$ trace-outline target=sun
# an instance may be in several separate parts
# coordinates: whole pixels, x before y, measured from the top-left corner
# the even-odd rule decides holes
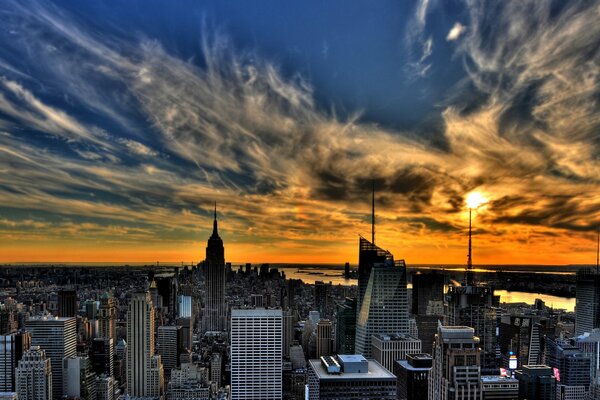
[[[466,203],[469,209],[475,209],[484,204],[488,202],[488,199],[480,193],[478,192],[470,192],[466,197]]]

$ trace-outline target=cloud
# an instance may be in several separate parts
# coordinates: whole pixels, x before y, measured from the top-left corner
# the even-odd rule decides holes
[[[118,141],[121,144],[127,147],[128,150],[138,155],[152,157],[156,157],[159,153],[153,150],[149,147],[141,143],[134,140],[123,138],[119,138]]]
[[[451,40],[457,27],[457,55],[462,57],[467,75],[440,106],[440,124],[446,146],[440,149],[418,135],[363,121],[358,113],[344,120],[316,104],[313,85],[303,76],[283,73],[276,64],[249,51],[239,51],[225,35],[204,31],[202,37],[202,64],[181,60],[152,38],[113,36],[80,25],[71,15],[47,4],[8,2],[1,6],[10,29],[27,22],[28,30],[0,39],[15,56],[0,50],[0,125],[9,135],[0,135],[0,197],[5,215],[20,210],[56,218],[47,229],[73,241],[87,225],[92,237],[108,226],[115,240],[169,237],[178,242],[198,239],[198,229],[210,229],[210,205],[215,199],[222,205],[231,239],[239,243],[267,242],[315,248],[315,243],[354,245],[352,239],[340,238],[340,232],[364,232],[371,182],[377,183],[379,237],[389,237],[401,249],[420,254],[433,244],[459,248],[464,241],[464,196],[475,189],[484,192],[492,203],[478,218],[491,243],[502,235],[508,241],[554,240],[558,232],[576,232],[563,246],[583,238],[600,223],[598,207],[600,170],[596,132],[600,126],[598,105],[599,69],[597,9],[578,1],[554,12],[544,2],[465,2],[468,31],[458,22],[447,36]],[[430,75],[434,36],[427,32],[426,18],[435,5],[423,0],[417,7],[411,25],[409,47],[414,50],[411,72],[422,77]],[[29,227],[7,216],[1,235],[25,236]],[[26,75],[15,74],[22,62],[33,65]],[[51,135],[52,143],[38,136]]]
[[[464,32],[466,28],[466,27],[459,22],[456,22],[448,33],[447,37],[446,38],[447,41],[454,41],[458,39]]]

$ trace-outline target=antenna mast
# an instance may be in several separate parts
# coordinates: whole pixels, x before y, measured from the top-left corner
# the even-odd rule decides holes
[[[372,240],[372,244],[375,244],[375,183],[373,180],[372,185]]]

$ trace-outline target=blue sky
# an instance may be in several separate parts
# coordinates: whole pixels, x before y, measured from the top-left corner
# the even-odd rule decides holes
[[[7,261],[26,260],[36,248],[35,260],[143,261],[188,259],[198,252],[198,244],[210,229],[210,203],[222,203],[223,229],[236,260],[343,261],[354,258],[356,233],[368,232],[368,192],[373,180],[377,185],[382,245],[415,262],[461,262],[464,257],[465,197],[476,190],[489,200],[478,212],[481,260],[488,262],[548,262],[584,261],[593,253],[594,231],[600,222],[598,144],[600,9],[598,1],[421,1],[405,1],[225,1],[4,2],[0,7],[0,205],[0,231]],[[277,243],[273,255],[262,252],[262,243]]]

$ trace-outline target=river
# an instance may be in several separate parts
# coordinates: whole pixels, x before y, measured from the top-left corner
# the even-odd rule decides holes
[[[342,274],[344,272],[339,269],[314,269],[308,268],[304,269],[295,267],[284,267],[278,266],[280,270],[285,271],[287,279],[299,279],[308,284],[314,284],[315,281],[322,281],[326,283],[330,282],[334,285],[357,285],[357,279],[345,279]],[[546,306],[569,311],[574,311],[575,305],[575,298],[570,298],[544,294],[515,291],[495,290],[495,294],[500,296],[501,303],[521,303],[534,304],[535,300],[539,298],[545,302]]]

